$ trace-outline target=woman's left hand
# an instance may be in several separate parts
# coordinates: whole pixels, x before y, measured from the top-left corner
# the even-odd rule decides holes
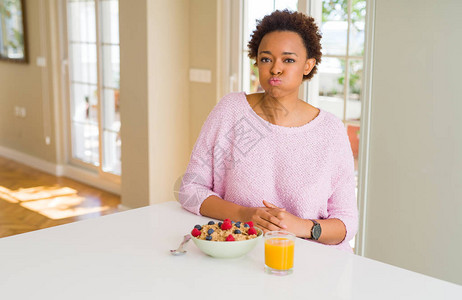
[[[294,234],[298,237],[310,238],[310,224],[307,224],[307,222],[312,222],[300,218],[290,213],[285,210],[282,210],[275,216],[283,222],[280,222],[287,227],[286,230]],[[276,208],[283,209],[278,207],[273,204],[263,200],[265,207],[272,208]]]

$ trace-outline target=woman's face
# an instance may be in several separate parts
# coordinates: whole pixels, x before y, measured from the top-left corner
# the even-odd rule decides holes
[[[315,58],[307,59],[307,52],[301,37],[297,33],[290,31],[277,31],[266,34],[263,38],[259,46],[257,57],[257,64],[259,71],[259,77],[260,83],[265,92],[271,96],[278,98],[289,96],[293,96],[298,98],[298,91],[303,79],[303,74],[307,75],[311,71],[315,64]]]

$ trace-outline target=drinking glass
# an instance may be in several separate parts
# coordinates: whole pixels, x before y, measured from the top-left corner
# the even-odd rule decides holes
[[[294,251],[295,239],[295,235],[291,233],[284,231],[270,231],[265,234],[265,272],[270,274],[279,275],[287,275],[293,272]]]

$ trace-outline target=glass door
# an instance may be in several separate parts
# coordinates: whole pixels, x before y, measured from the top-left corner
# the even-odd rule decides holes
[[[120,103],[119,93],[120,79],[120,60],[118,0],[67,0],[67,42],[69,69],[68,75],[69,97],[69,105],[70,158],[71,162],[97,171],[103,174],[121,175],[120,151],[121,147],[120,130],[120,115],[119,111]]]

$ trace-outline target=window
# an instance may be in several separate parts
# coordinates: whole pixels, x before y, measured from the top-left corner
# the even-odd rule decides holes
[[[67,0],[67,37],[69,64],[69,119],[71,162],[97,170],[102,173],[120,175],[121,171],[120,151],[121,147],[120,131],[119,96],[120,61],[118,0]]]
[[[356,179],[358,182],[358,162],[359,136],[361,113],[361,99],[364,51],[366,4],[366,0],[241,0],[240,6],[234,5],[230,24],[240,24],[241,33],[229,32],[231,45],[240,45],[232,51],[238,53],[240,57],[231,57],[229,69],[230,77],[228,91],[243,91],[250,93],[262,91],[258,81],[258,70],[248,56],[247,44],[251,33],[256,27],[255,19],[259,19],[277,9],[288,9],[294,11],[301,11],[314,17],[317,22],[323,37],[321,41],[323,56],[316,75],[306,84],[302,87],[300,96],[312,105],[332,113],[342,120],[346,126],[355,162]],[[354,241],[350,241],[350,245],[354,246]]]
[[[319,92],[318,107],[331,112],[343,121],[347,129],[355,161],[355,171],[357,175],[358,165],[359,135],[361,112],[361,98],[363,67],[365,27],[366,0],[323,0],[322,5],[322,16],[321,31],[323,35],[322,43],[323,49],[323,57],[319,69]]]

